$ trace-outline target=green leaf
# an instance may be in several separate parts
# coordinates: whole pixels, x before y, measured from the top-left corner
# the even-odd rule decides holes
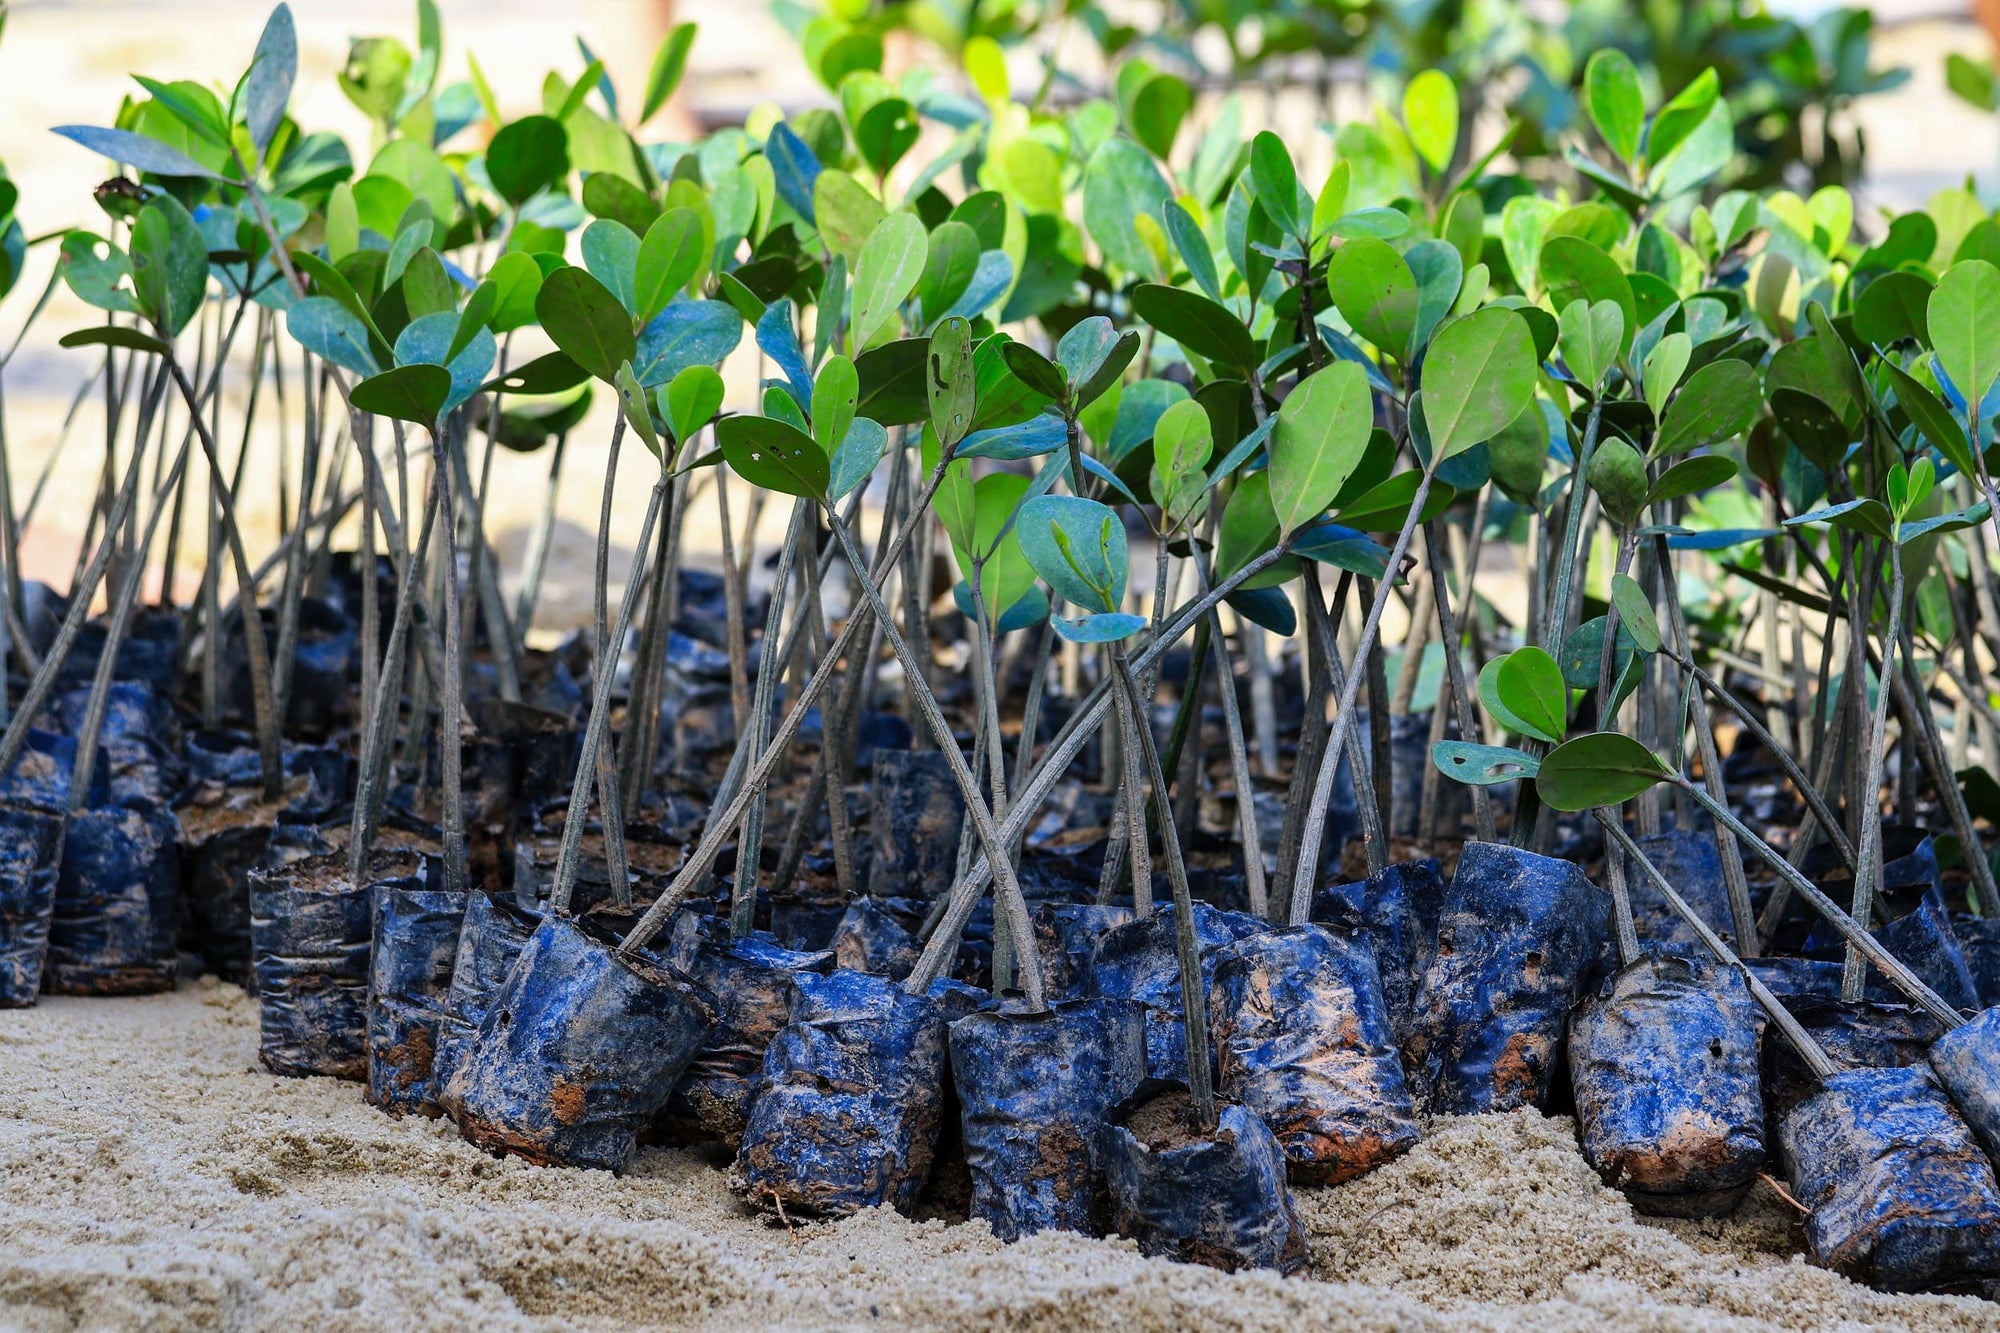
[[[1145,80],[1134,93],[1129,110],[1129,119],[1134,136],[1162,161],[1169,157],[1178,131],[1193,103],[1193,92],[1185,81],[1172,74],[1162,73]]]
[[[1544,804],[1559,811],[1577,812],[1604,806],[1616,806],[1639,795],[1669,776],[1669,771],[1659,757],[1635,740],[1613,732],[1582,735],[1555,748],[1542,759],[1536,789]]]
[[[850,494],[870,477],[888,448],[888,432],[880,424],[864,417],[857,417],[851,423],[841,442],[834,450],[830,461],[829,500],[838,501]]]
[[[483,391],[541,396],[562,393],[590,379],[587,371],[561,351],[546,354],[489,381],[481,387]]]
[[[1169,406],[1155,426],[1154,443],[1155,464],[1150,478],[1153,495],[1162,508],[1163,528],[1170,531],[1180,528],[1196,512],[1212,481],[1204,468],[1213,451],[1212,424],[1204,408],[1188,399]]]
[[[1940,366],[1968,404],[1979,404],[2000,376],[2000,269],[1981,259],[1954,264],[1943,276],[1927,302],[1927,325]]]
[[[636,356],[637,346],[630,315],[609,290],[585,270],[573,266],[559,269],[545,279],[535,300],[539,322],[552,341],[578,365],[608,383],[614,380],[618,366]]]
[[[1002,357],[1012,374],[1034,391],[1047,397],[1060,399],[1068,393],[1066,378],[1060,367],[1027,344],[1009,341],[1000,347]]]
[[[1210,301],[1219,303],[1222,296],[1219,274],[1210,244],[1191,214],[1177,201],[1169,201],[1163,208],[1164,228],[1191,277]]]
[[[1273,506],[1283,532],[1291,533],[1318,518],[1332,503],[1365,454],[1372,426],[1372,396],[1364,369],[1355,362],[1336,361],[1301,382],[1282,403],[1270,446],[1270,469]]]
[[[209,274],[208,250],[199,228],[185,208],[170,195],[161,194],[148,201],[134,224],[129,257],[133,272],[134,293],[142,310],[170,335],[179,334],[198,313],[206,294]]]
[[[427,363],[417,363],[392,369],[357,382],[350,392],[350,400],[354,407],[362,411],[419,425],[427,430],[435,429],[437,418],[449,397],[452,387],[451,375],[445,367]]]
[[[1915,273],[1898,271],[1877,275],[1861,292],[1855,303],[1853,326],[1855,334],[1865,342],[1880,347],[1887,347],[1899,341],[1911,340],[1923,345],[1929,345],[1927,305],[1934,286],[1927,278]]]
[[[106,325],[77,330],[62,336],[58,344],[67,349],[92,346],[106,346],[153,354],[164,354],[171,350],[169,343],[128,326]]]
[[[689,208],[673,208],[660,215],[648,229],[636,255],[634,286],[637,319],[641,325],[651,322],[694,277],[703,268],[705,241],[701,217]]]
[[[532,256],[517,252],[502,255],[489,270],[484,284],[495,288],[496,300],[490,323],[497,334],[507,332],[536,323],[535,303],[543,282],[541,269]]]
[[[1644,97],[1637,68],[1627,54],[1613,46],[1597,50],[1587,63],[1585,73],[1585,99],[1592,120],[1606,144],[1621,161],[1630,164],[1637,160],[1645,112]]]
[[[856,263],[869,238],[888,215],[883,204],[847,172],[831,168],[820,173],[812,186],[814,211],[822,237],[834,253],[845,258],[851,266]]]
[[[1090,613],[1116,613],[1123,598],[1127,574],[1127,545],[1125,531],[1114,510],[1098,502],[1075,496],[1042,495],[1026,501],[1018,512],[1015,527],[1023,552],[1036,573],[1070,603]]]
[[[1785,526],[1790,527],[1826,522],[1848,530],[1883,539],[1890,539],[1894,526],[1894,519],[1886,504],[1871,498],[1862,498],[1819,509],[1785,520]]]
[[[975,412],[977,380],[969,321],[956,315],[942,321],[932,333],[926,356],[926,391],[931,427],[943,447],[955,446],[971,429]]]
[[[1162,207],[1173,195],[1149,153],[1136,142],[1114,137],[1104,142],[1093,152],[1083,177],[1083,216],[1085,229],[1110,261],[1130,274],[1146,274],[1154,271],[1150,253],[1134,224],[1135,217],[1159,218]]]
[[[638,123],[642,125],[653,117],[669,100],[681,81],[697,31],[696,23],[689,22],[678,25],[669,32],[656,54],[649,71],[642,108]]]
[[[1613,438],[1600,442],[1591,458],[1588,479],[1590,487],[1600,496],[1604,513],[1620,528],[1628,528],[1637,522],[1646,501],[1648,480],[1645,461],[1638,451],[1621,439]]]
[[[623,177],[606,171],[595,171],[585,177],[581,192],[582,205],[592,216],[620,222],[637,235],[644,235],[660,215],[661,209],[651,196]]]
[[[1646,145],[1649,157],[1655,164],[1664,161],[1706,121],[1719,99],[1720,84],[1715,69],[1707,68],[1663,107],[1656,117]]]
[[[830,459],[812,437],[792,425],[768,417],[730,416],[717,423],[716,432],[721,452],[733,471],[754,485],[798,497],[818,499],[826,495],[830,481]]]
[[[1418,284],[1403,256],[1386,242],[1368,237],[1347,242],[1334,255],[1326,271],[1329,296],[1351,327],[1388,356],[1401,358],[1407,355],[1410,338],[1416,323],[1419,299]]]
[[[1423,475],[1419,470],[1411,469],[1391,477],[1336,510],[1333,518],[1340,524],[1367,532],[1399,531],[1407,518]],[[1456,496],[1453,487],[1434,480],[1419,517],[1419,522],[1426,522],[1442,513]]]
[[[853,291],[853,315],[852,346],[857,352],[868,347],[876,334],[894,318],[898,308],[914,289],[928,259],[928,237],[922,221],[910,213],[896,213],[884,218],[872,231],[856,262]]]
[[[1738,466],[1734,460],[1724,456],[1711,454],[1684,460],[1671,467],[1655,481],[1646,493],[1645,504],[1656,504],[1698,493],[1729,482],[1737,476]]]
[[[1246,381],[1254,374],[1261,359],[1254,341],[1242,322],[1224,306],[1200,294],[1157,284],[1142,284],[1133,290],[1132,303],[1134,316],[1191,352],[1238,372]],[[1411,283],[1411,306],[1414,311],[1414,279]]]
[[[947,220],[930,233],[928,254],[925,267],[917,285],[917,294],[925,322],[934,324],[966,293],[978,269],[981,253],[978,235],[966,223]]]
[[[1728,439],[1746,430],[1762,405],[1762,395],[1756,368],[1735,358],[1724,358],[1705,365],[1690,376],[1670,402],[1648,456],[1658,460]]]
[[[187,177],[219,180],[227,179],[181,152],[144,135],[124,130],[72,125],[55,127],[53,132],[116,162],[162,177]]]
[[[1455,153],[1459,131],[1458,90],[1449,76],[1434,68],[1422,71],[1404,88],[1403,117],[1412,146],[1435,173],[1441,175],[1447,170]]]
[[[1896,541],[1899,546],[1905,546],[1921,538],[1964,530],[1984,523],[1990,512],[1989,501],[1982,500],[1963,510],[1902,524],[1897,532]]]
[[[1656,420],[1661,418],[1668,400],[1685,372],[1693,351],[1693,341],[1686,332],[1677,331],[1664,336],[1647,356],[1642,376],[1644,397]]]
[[[1623,313],[1614,301],[1604,300],[1593,303],[1579,297],[1562,309],[1559,318],[1558,348],[1566,365],[1579,384],[1594,397],[1601,390],[1605,376],[1615,367],[1623,334]]]
[[[1579,298],[1594,303],[1610,299],[1618,305],[1624,319],[1618,355],[1622,357],[1640,323],[1630,282],[1615,260],[1594,244],[1574,235],[1551,235],[1542,246],[1539,259],[1542,281],[1554,308],[1560,312]]]
[[[289,5],[281,3],[272,12],[261,35],[249,70],[245,75],[242,92],[245,124],[254,146],[260,153],[269,147],[282,123],[297,73],[297,49],[295,29]]]
[[[1660,651],[1663,641],[1651,603],[1638,583],[1628,574],[1614,573],[1611,586],[1611,600],[1618,613],[1621,627],[1642,652],[1649,654]]]
[[[618,367],[615,386],[618,394],[621,410],[627,423],[656,458],[661,456],[661,446],[652,416],[651,405],[645,390],[640,384],[629,362]]]
[[[1885,359],[1883,365],[1895,392],[1896,401],[1920,432],[1963,474],[1969,477],[1977,475],[1964,430],[1953,413],[1933,392],[1890,360]]]
[[[1259,202],[1268,216],[1291,238],[1308,239],[1307,220],[1300,215],[1298,182],[1295,168],[1284,142],[1273,132],[1266,130],[1258,133],[1252,142],[1250,162],[1252,181]]]
[[[1568,691],[1558,664],[1544,649],[1528,646],[1513,651],[1501,659],[1494,678],[1494,688],[1500,702],[1512,718],[1524,725],[1524,734],[1551,744],[1560,743],[1566,734]]]
[[[1531,332],[1517,312],[1493,305],[1451,321],[1436,334],[1424,359],[1422,375],[1423,415],[1439,463],[1499,434],[1521,415],[1533,398],[1538,362]]]
[[[516,208],[542,190],[558,183],[569,172],[568,137],[561,120],[548,116],[532,115],[517,120],[497,131],[487,148],[486,174],[501,197]]]
[[[490,278],[478,286],[459,315],[453,338],[443,359],[444,364],[449,365],[469,345],[480,330],[490,324],[499,305],[500,291]]]
[[[707,365],[695,365],[683,369],[656,396],[665,419],[677,443],[684,446],[700,428],[713,419],[723,402],[725,387],[719,372]]]
[[[1458,741],[1438,741],[1431,748],[1432,762],[1439,772],[1452,779],[1470,785],[1492,785],[1518,779],[1534,779],[1541,765],[1537,759],[1517,749]]]
[[[859,396],[859,380],[853,362],[845,356],[836,354],[828,359],[814,380],[812,400],[812,435],[830,458],[845,439],[854,420]]]

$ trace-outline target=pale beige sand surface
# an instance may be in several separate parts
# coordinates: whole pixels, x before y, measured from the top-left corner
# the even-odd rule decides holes
[[[1731,1222],[1662,1226],[1639,1221],[1581,1162],[1569,1122],[1525,1113],[1436,1123],[1409,1157],[1346,1187],[1299,1194],[1313,1237],[1311,1280],[1224,1274],[1140,1258],[1128,1244],[1049,1235],[1004,1248],[979,1224],[911,1223],[887,1211],[787,1232],[740,1207],[711,1160],[648,1149],[629,1177],[488,1159],[436,1123],[392,1120],[365,1105],[356,1084],[275,1079],[256,1066],[256,1007],[238,989],[211,983],[148,999],[49,999],[33,1011],[0,1013],[0,1329],[586,1330],[647,1328],[1183,1329],[1902,1329],[2000,1329],[2000,1306],[1965,1298],[1880,1296],[1805,1264],[1787,1206],[1762,1186]]]

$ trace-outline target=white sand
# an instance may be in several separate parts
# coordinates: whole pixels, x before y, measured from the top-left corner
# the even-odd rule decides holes
[[[365,1105],[356,1084],[272,1078],[255,1064],[256,1008],[238,989],[211,983],[161,998],[46,1000],[36,1011],[0,1013],[0,1329],[261,1329],[358,1330],[715,1328],[1162,1329],[1998,1329],[2000,1306],[1965,1298],[1883,1297],[1805,1264],[1790,1209],[1763,1186],[1729,1223],[1657,1225],[1638,1220],[1581,1162],[1569,1123],[1525,1113],[1436,1123],[1410,1156],[1358,1182],[1298,1196],[1312,1233],[1312,1280],[1238,1275],[1142,1259],[1128,1244],[1046,1236],[1004,1248],[979,1224],[911,1223],[885,1211],[789,1233],[740,1207],[712,1162],[687,1153],[647,1150],[631,1176],[532,1167],[482,1156],[438,1123],[392,1120]]]

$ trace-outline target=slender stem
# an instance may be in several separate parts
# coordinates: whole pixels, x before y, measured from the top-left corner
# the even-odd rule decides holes
[[[1423,472],[1408,513],[1389,556],[1384,575],[1379,582],[1356,651],[1356,662],[1343,687],[1327,745],[1322,755],[1302,836],[1289,906],[1291,925],[1307,925],[1317,874],[1317,867],[1333,790],[1339,752],[1346,739],[1361,678],[1360,662],[1374,646],[1394,580],[1418,524],[1433,481],[1437,460],[1436,456]],[[1373,725],[1386,728],[1387,718],[1376,717]]]
[[[604,669],[594,672],[592,704],[566,814],[556,873],[550,895],[551,909],[559,915],[567,915],[581,867],[582,840],[600,755],[609,727],[615,671]],[[666,494],[667,484],[665,474],[652,488],[638,543],[634,547],[632,568],[622,594],[617,620],[611,638],[621,643],[629,628],[644,578],[652,533]],[[657,902],[628,937],[624,947],[634,951],[644,945],[640,933],[659,906]]]
[[[1205,992],[1201,977],[1199,944],[1194,917],[1194,906],[1159,758],[1150,725],[1140,725],[1138,738],[1140,754],[1146,767],[1162,823],[1163,843],[1175,912],[1176,952],[1179,964],[1183,1025],[1190,1092],[1199,1131],[1210,1132],[1217,1124],[1210,1056]],[[1132,710],[1143,712],[1144,696],[1121,645],[1113,649],[1113,662]]]
[[[1864,759],[1862,828],[1856,877],[1853,882],[1852,915],[1864,933],[1870,925],[1874,898],[1882,873],[1882,820],[1879,803],[1885,757],[1887,715],[1893,691],[1892,677],[1899,638],[1904,594],[1904,575],[1899,546],[1893,537],[1887,542],[1892,570],[1888,624],[1874,710],[1863,745]],[[1865,959],[1859,949],[1850,942],[1843,973],[1842,1000],[1852,1002],[1861,999],[1866,979]],[[1853,627],[1857,640],[1865,631],[1858,621]]]

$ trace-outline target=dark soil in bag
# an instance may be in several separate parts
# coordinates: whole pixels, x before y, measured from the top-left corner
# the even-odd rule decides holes
[[[1578,1001],[1584,979],[1604,940],[1610,899],[1589,882],[1576,864],[1502,845],[1467,843],[1446,896],[1435,953],[1420,985],[1416,1020],[1403,1047],[1405,1070],[1418,1101],[1430,1114],[1469,1114],[1543,1105],[1557,1066],[1568,1013]]]
[[[943,1102],[946,1018],[935,999],[910,995],[885,978],[841,969],[825,977],[800,976],[789,1022],[767,1047],[761,1086],[751,1106],[731,1182],[756,1207],[813,1215],[842,1216],[884,1203],[908,1214],[931,1171],[939,1135]]]
[[[63,824],[60,816],[10,805],[0,806],[0,1009],[33,1005],[42,983],[56,893]]]
[[[1397,862],[1364,879],[1329,886],[1316,892],[1310,920],[1350,933],[1359,931],[1366,939],[1378,969],[1380,988],[1397,1044],[1406,1039],[1415,1020],[1418,983],[1434,952],[1446,888],[1436,859]]]
[[[932,899],[949,890],[955,873],[964,815],[964,805],[944,755],[936,751],[878,749],[874,756],[871,796],[870,830],[874,858],[868,892],[874,897]]]
[[[436,1116],[441,1110],[433,1080],[440,1018],[452,977],[469,893],[451,893],[398,880],[385,880],[372,886],[372,939],[368,999],[368,1101],[392,1113]]]
[[[1941,890],[1933,883],[1901,890],[1896,899],[1885,899],[1878,907],[1888,919],[1869,933],[1952,1006],[1967,1010],[1979,1007],[1978,991],[1966,957],[1952,927]],[[1833,928],[1822,922],[1813,927],[1802,952],[1827,961],[1843,959],[1845,946]],[[1867,979],[1870,991],[1892,998],[1900,996],[1888,979],[1870,966]]]
[[[298,631],[284,725],[286,735],[324,737],[342,723],[351,720],[353,693],[349,688],[349,673],[356,668],[359,639],[358,623],[332,601],[306,596],[299,601]],[[247,653],[238,620],[235,624],[225,659],[228,672],[228,696],[235,714],[248,720],[253,712]],[[275,644],[279,634],[278,612],[268,606],[260,611],[267,643]]]
[[[1421,813],[1423,784],[1430,765],[1432,713],[1426,712],[1390,716],[1391,775],[1388,832],[1391,836],[1424,839],[1427,833],[1418,827]],[[1437,830],[1448,831],[1460,828],[1469,802],[1465,785],[1447,780],[1438,786]],[[1447,727],[1448,736],[1457,738],[1457,728],[1454,722]]]
[[[448,1113],[456,1115],[459,1070],[496,993],[542,919],[542,914],[480,890],[468,895],[449,983],[438,1020],[436,1049],[432,1069],[433,1094]]]
[[[186,768],[175,752],[179,734],[164,700],[137,682],[114,681],[107,692],[107,706],[99,733],[99,748],[106,786],[100,805],[171,805],[186,786]],[[91,691],[85,687],[58,696],[51,710],[52,720],[67,735],[75,737],[84,723]]]
[[[875,974],[899,981],[908,976],[923,950],[916,933],[926,914],[926,903],[907,899],[887,900],[865,897],[848,904],[826,944],[841,968]]]
[[[1285,1155],[1290,1180],[1329,1185],[1352,1179],[1400,1155],[1416,1143],[1419,1134],[1374,958],[1365,939],[1307,924],[1253,935],[1217,949],[1209,998],[1209,1022],[1218,1065],[1220,1094],[1256,1113],[1272,1131]]]
[[[171,991],[179,971],[180,829],[172,814],[157,805],[88,808],[70,815],[65,826],[43,984],[49,993],[72,995],[129,995]]]
[[[359,884],[349,878],[346,853],[330,853],[283,865],[259,866],[249,873],[254,972],[260,1009],[260,1061],[274,1073],[293,1076],[325,1075],[365,1082],[369,1066],[369,988],[373,885],[387,880],[400,888],[422,888],[419,859],[406,854],[376,853],[370,857],[367,878]]]
[[[1781,1002],[1836,1064],[1847,1069],[1908,1067],[1925,1063],[1930,1046],[1944,1031],[1936,1019],[1911,1005],[1865,999],[1851,1004],[1838,1000],[1837,983],[1833,996],[1781,996]],[[1794,1107],[1820,1090],[1818,1081],[1785,1041],[1774,1039],[1764,1042],[1764,1092],[1770,1141]]]
[[[1951,917],[1953,932],[1958,940],[1982,1008],[2000,1004],[2000,919],[1976,917],[1964,914],[1957,914]]]
[[[1689,829],[1677,829],[1637,839],[1640,849],[1709,927],[1734,949],[1736,943],[1721,858],[1712,832]],[[1626,875],[1636,931],[1641,941],[1679,946],[1681,951],[1695,951],[1704,947],[1694,932],[1669,905],[1650,878],[1642,874]]]
[[[1765,1159],[1756,1004],[1739,974],[1706,958],[1652,951],[1619,971],[1572,1016],[1569,1034],[1569,1064],[1584,1154],[1607,1183],[1624,1191],[1638,1211],[1679,1216],[1715,1216],[1730,1212],[1753,1184]]]
[[[2000,1163],[2000,1007],[1988,1010],[1938,1039],[1928,1051],[1928,1064],[1991,1159]]]
[[[1814,1257],[1822,1265],[1880,1290],[1905,1291],[1977,1288],[2000,1275],[2000,1191],[1990,1162],[1928,1069],[1921,1066],[1851,1070],[1838,1073],[1786,1117],[1781,1135],[1793,1195],[1810,1210],[1805,1229]]]
[[[971,1172],[971,1215],[986,1220],[1003,1241],[1049,1229],[1101,1234],[1107,1214],[1102,1180],[1093,1163],[1092,1142],[1107,1111],[1135,1093],[1145,1076],[1144,1006],[1129,1000],[1089,998],[1060,1000],[1039,1014],[993,1010],[963,1016],[950,1026],[949,1049],[965,1157]]]
[[[1112,1110],[1098,1136],[1098,1161],[1106,1179],[1113,1232],[1136,1240],[1143,1254],[1233,1271],[1265,1267],[1288,1275],[1304,1267],[1307,1257],[1306,1234],[1287,1187],[1285,1156],[1265,1123],[1242,1105],[1222,1104],[1217,1129],[1203,1134],[1194,1127],[1191,1100],[1183,1086],[1149,1079],[1134,1096]]]
[[[1136,920],[1133,910],[1127,906],[1043,902],[1034,909],[1033,922],[1037,952],[1041,961],[1045,997],[1051,1002],[1088,995],[1091,982],[1091,961],[1098,942],[1106,932]]]
[[[1138,1000],[1147,1005],[1147,1071],[1150,1078],[1168,1080],[1186,1076],[1187,1056],[1176,939],[1175,908],[1167,903],[1149,916],[1108,930],[1099,938],[1092,963],[1092,992],[1098,995]],[[1197,901],[1193,908],[1203,987],[1208,987],[1214,975],[1215,951],[1229,943],[1270,929],[1262,918],[1223,911]]]
[[[538,926],[494,996],[459,1074],[457,1122],[465,1139],[489,1151],[520,1156],[539,1163],[623,1171],[636,1151],[637,1136],[656,1116],[713,1024],[713,1000],[661,958],[643,954],[629,959],[573,921],[550,916]]]
[[[678,1141],[718,1139],[734,1147],[743,1134],[771,1040],[788,1023],[801,974],[826,975],[836,968],[832,952],[799,952],[783,949],[766,931],[731,940],[726,918],[689,916],[678,923],[670,956],[675,965],[715,997],[715,1024],[694,1056],[654,1125],[662,1137]]]

